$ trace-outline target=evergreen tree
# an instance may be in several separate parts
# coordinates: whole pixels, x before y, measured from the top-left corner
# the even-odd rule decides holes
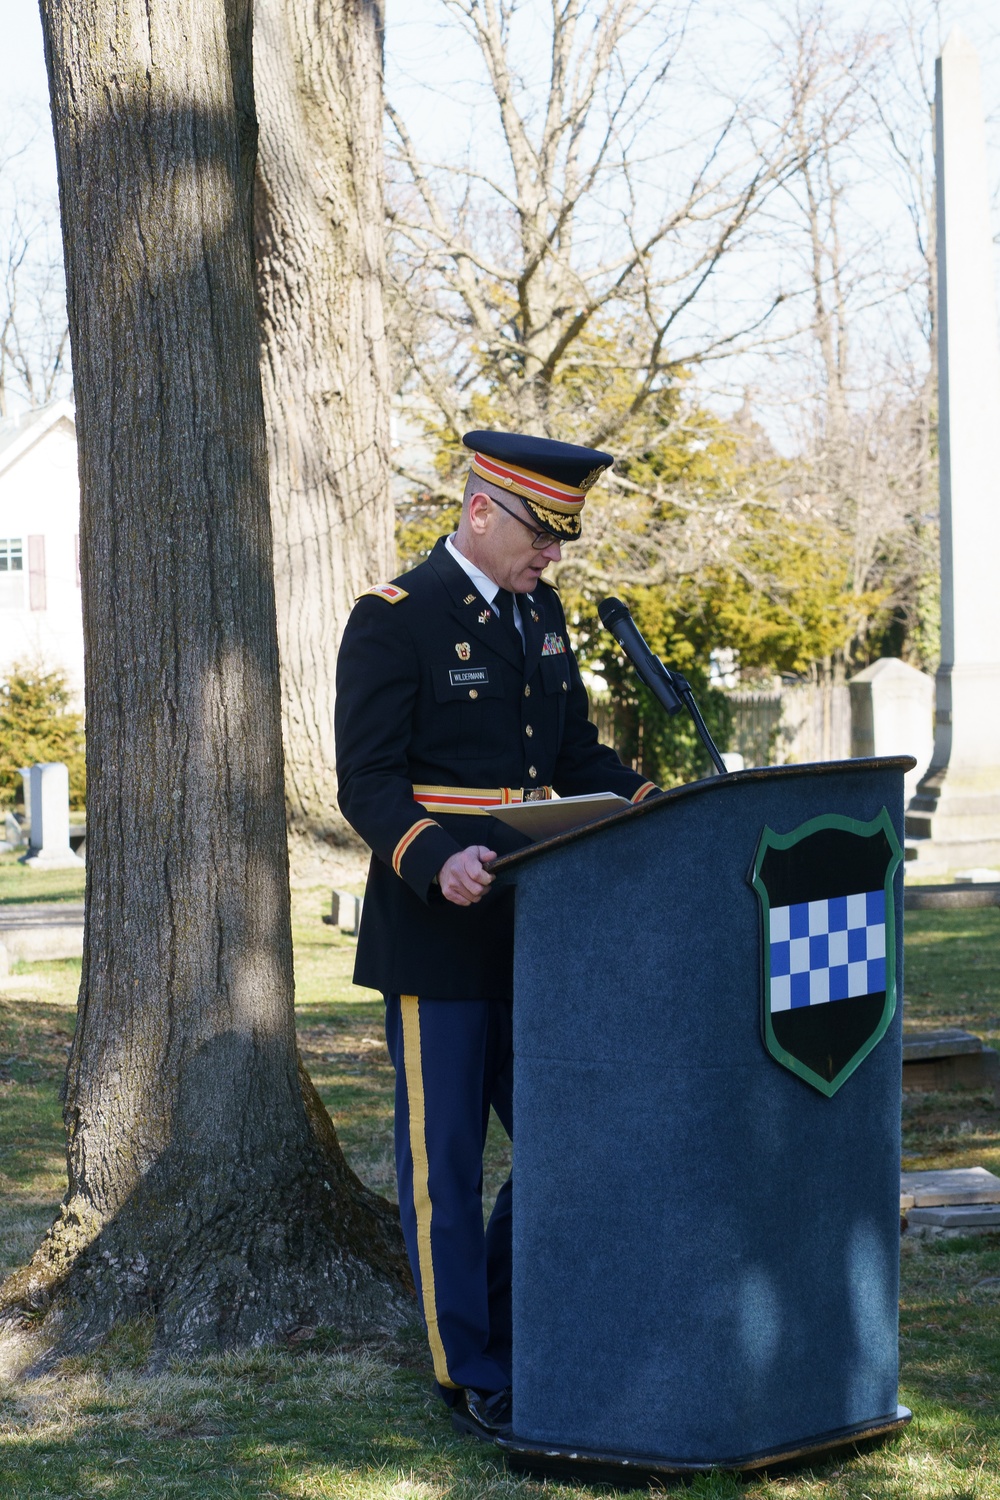
[[[72,709],[72,698],[66,676],[61,670],[46,670],[42,664],[16,663],[10,668],[7,678],[0,682],[0,804],[20,804],[23,800],[23,785],[19,770],[36,763],[63,762],[68,766],[71,804],[81,808],[85,803],[86,781],[82,716]]]

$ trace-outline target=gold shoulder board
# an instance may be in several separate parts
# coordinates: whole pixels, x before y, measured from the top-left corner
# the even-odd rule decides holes
[[[391,604],[396,604],[408,597],[408,591],[392,584],[382,584],[373,586],[357,596],[358,599],[371,595],[383,598]]]

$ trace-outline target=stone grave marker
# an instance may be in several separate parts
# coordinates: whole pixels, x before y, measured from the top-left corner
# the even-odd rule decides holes
[[[904,796],[911,796],[931,759],[934,738],[933,727],[935,685],[933,679],[901,660],[881,657],[848,682],[851,706],[851,757],[864,757],[912,754],[918,763],[904,778]]]
[[[71,849],[70,840],[68,768],[62,763],[39,763],[20,771],[25,784],[25,802],[29,809],[31,834],[28,852],[20,862],[34,868],[53,869],[83,866],[84,861]]]
[[[1000,1057],[994,1049],[985,1047],[980,1037],[958,1028],[944,1028],[931,1031],[903,1031],[903,1090],[930,1091],[957,1089],[991,1090],[995,1104],[1000,1105]]]
[[[919,1238],[945,1238],[968,1234],[978,1235],[1000,1229],[1000,1179],[982,1167],[901,1173],[900,1209],[906,1216],[906,1233]]]
[[[357,936],[359,931],[363,902],[363,898],[342,890],[334,889],[332,893],[331,912],[322,919],[325,924],[337,927],[347,935]]]

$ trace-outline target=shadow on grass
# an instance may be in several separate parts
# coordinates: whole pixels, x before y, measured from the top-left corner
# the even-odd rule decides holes
[[[508,1472],[487,1450],[452,1433],[446,1413],[432,1392],[432,1374],[421,1328],[413,1324],[402,1337],[378,1346],[347,1346],[332,1329],[303,1330],[283,1349],[251,1349],[173,1365],[165,1374],[144,1377],[150,1330],[131,1324],[91,1356],[66,1362],[42,1380],[0,1387],[0,1494],[18,1500],[42,1500],[42,1496],[215,1500],[257,1497],[287,1500],[485,1500],[612,1496],[615,1491],[561,1484]],[[914,1424],[896,1441],[861,1453],[845,1452],[808,1468],[753,1478],[706,1474],[680,1488],[699,1500],[830,1500],[1000,1500],[1000,1236],[903,1245],[902,1400],[914,1410]]]
[[[350,1349],[327,1329],[305,1334],[293,1348],[252,1350],[173,1366],[163,1375],[144,1376],[149,1331],[133,1326],[119,1331],[95,1355],[64,1363],[43,1381],[0,1383],[0,1497],[4,1500],[291,1500],[566,1500],[613,1493],[510,1475],[489,1452],[454,1434],[432,1390],[432,1375],[420,1329],[389,1345]],[[680,1491],[707,1500],[1000,1500],[1000,1237],[903,1245],[902,1399],[916,1414],[906,1434],[887,1446],[771,1477],[700,1476]],[[349,988],[354,943],[325,927],[318,935],[320,903],[310,895],[297,913],[309,943],[297,949],[301,1034],[317,1081],[350,1139],[351,1162],[359,1172],[391,1170],[391,1069],[381,1049],[381,1003]],[[41,989],[31,998],[0,992],[0,1057],[13,1081],[0,1089],[0,1186],[30,1231],[46,1210],[46,1184],[55,1201],[63,1148],[57,1093],[74,1013]],[[907,983],[921,1019],[991,1033],[986,1023],[1000,1015],[1000,913],[918,913],[907,917]],[[1000,1139],[1000,1112],[974,1094],[907,1098],[909,1149],[951,1165],[989,1164]],[[32,966],[32,974],[69,988],[80,966]],[[498,1157],[492,1177],[505,1176],[506,1162]]]

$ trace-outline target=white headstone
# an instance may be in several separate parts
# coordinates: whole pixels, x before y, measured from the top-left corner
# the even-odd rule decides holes
[[[935,680],[897,658],[881,658],[849,681],[851,708],[851,757],[913,755],[918,764],[904,779],[904,792],[908,796],[912,794],[931,759],[934,737]]]
[[[64,763],[40,763],[20,771],[25,784],[25,799],[30,814],[30,841],[28,853],[20,862],[32,867],[49,869],[80,866],[84,863],[72,850],[69,839],[69,790],[68,769]]]
[[[1000,366],[984,123],[978,55],[957,27],[950,35],[936,66],[936,141],[938,284],[938,344],[940,383],[941,664],[937,676],[935,742],[931,765],[907,813],[907,833],[919,840],[912,848],[927,869],[995,862],[1000,856],[1000,633],[997,610],[997,581],[1000,568],[1000,484],[995,453],[1000,424]]]
[[[7,811],[4,816],[2,832],[3,836],[0,840],[0,851],[7,852],[20,847],[23,842],[22,830],[17,820],[11,812]]]

